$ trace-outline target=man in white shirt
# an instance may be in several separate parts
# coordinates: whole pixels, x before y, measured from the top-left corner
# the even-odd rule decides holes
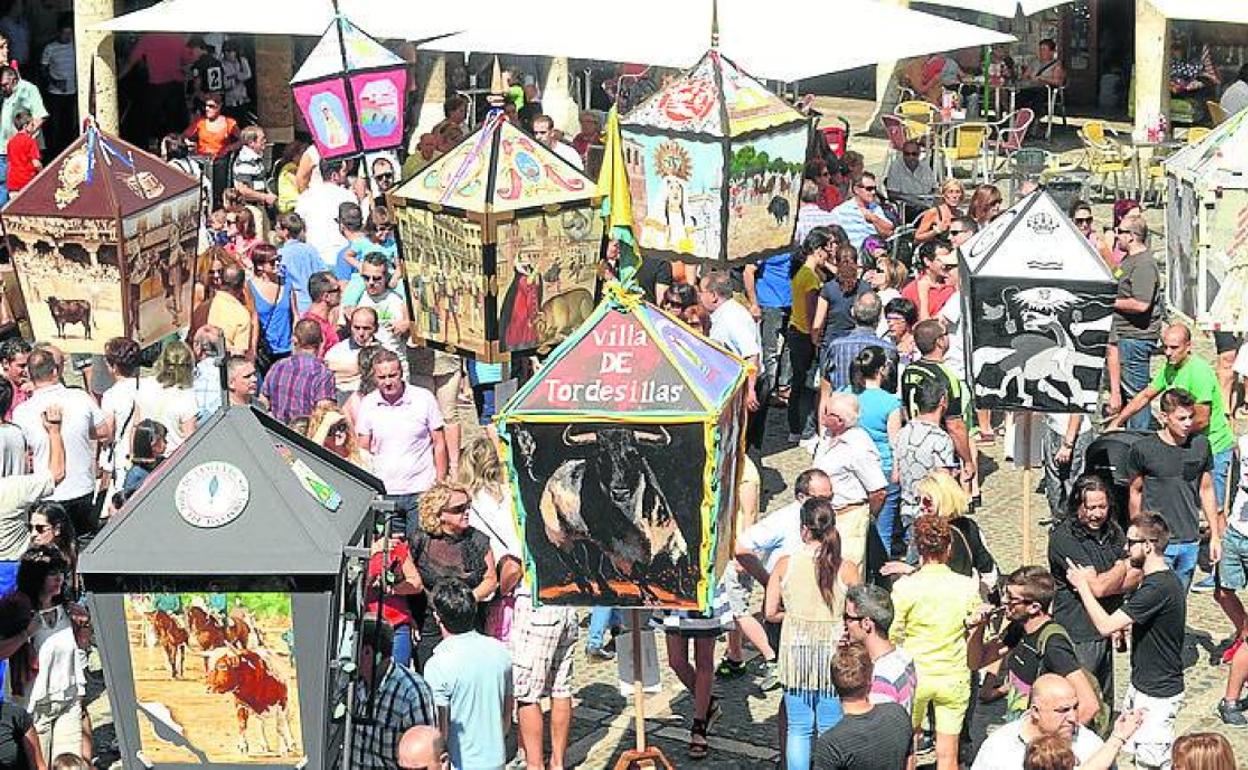
[[[754,367],[748,379],[746,399],[749,412],[758,411],[759,401],[755,392],[756,381],[761,359],[761,337],[758,325],[746,307],[733,299],[733,288],[731,278],[727,272],[716,270],[703,275],[699,281],[699,300],[705,310],[711,314],[710,338],[745,360]]]
[[[821,409],[820,419],[826,431],[815,448],[814,465],[827,473],[832,482],[834,492],[832,502],[836,512],[836,528],[841,533],[843,558],[865,567],[867,536],[871,522],[883,505],[887,484],[878,450],[870,436],[858,425],[859,411],[858,400],[852,393],[832,393]]]
[[[405,301],[397,291],[390,288],[390,268],[386,257],[378,252],[371,252],[363,257],[358,275],[359,283],[353,278],[343,295],[342,314],[354,318],[354,310],[358,308],[372,308],[377,314],[378,324],[374,334],[377,343],[401,356],[405,361],[404,346],[410,327]]]
[[[534,137],[561,158],[579,170],[584,170],[584,164],[580,155],[573,146],[561,140],[560,136],[561,132],[554,128],[553,119],[546,115],[540,115],[533,119],[533,131]]]
[[[334,374],[336,387],[343,398],[358,390],[361,378],[359,366],[359,351],[376,343],[375,337],[379,324],[377,312],[373,307],[358,307],[349,317],[349,336],[330,347],[324,356],[325,363]]]
[[[971,770],[1018,770],[1023,767],[1027,748],[1032,741],[1045,736],[1057,735],[1070,740],[1079,765],[1094,757],[1114,757],[1139,724],[1140,712],[1126,712],[1115,727],[1107,745],[1092,730],[1079,726],[1077,715],[1078,700],[1073,687],[1064,677],[1052,673],[1040,675],[1034,683],[1031,696],[1031,705],[1021,717],[1004,725],[989,736],[981,746]]]
[[[296,204],[296,212],[306,225],[305,242],[315,248],[326,268],[331,270],[336,266],[337,255],[348,243],[337,222],[339,207],[342,203],[360,203],[348,187],[349,175],[349,164],[340,159],[321,160],[320,167],[323,183],[313,184],[300,194]]]
[[[918,143],[912,140],[904,142],[902,150],[902,163],[892,162],[885,180],[885,186],[890,196],[927,196],[932,194],[935,188],[935,178],[931,166],[921,161],[921,149]]]
[[[1248,105],[1248,62],[1240,66],[1236,80],[1228,86],[1221,96],[1220,104],[1228,116],[1235,114]]]
[[[33,473],[50,472],[50,443],[43,416],[49,405],[59,405],[62,411],[61,433],[65,452],[65,475],[48,499],[61,503],[70,516],[78,533],[93,533],[98,526],[98,515],[93,504],[96,485],[96,441],[111,441],[111,425],[93,398],[83,390],[67,388],[61,381],[62,368],[52,348],[42,347],[30,352],[27,369],[34,389],[29,398],[14,410],[13,422],[22,429],[33,456],[32,469]]]

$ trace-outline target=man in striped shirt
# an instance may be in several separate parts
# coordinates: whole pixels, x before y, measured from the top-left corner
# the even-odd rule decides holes
[[[897,703],[910,712],[912,708],[917,676],[913,661],[906,652],[889,641],[888,634],[895,614],[889,593],[881,587],[870,584],[859,584],[848,589],[844,609],[845,642],[862,643],[873,661],[873,678],[869,698],[872,703]]]

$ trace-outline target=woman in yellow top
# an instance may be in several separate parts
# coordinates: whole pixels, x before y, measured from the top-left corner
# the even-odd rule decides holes
[[[952,222],[962,215],[959,208],[965,195],[965,190],[962,182],[954,178],[949,178],[940,186],[940,200],[937,205],[924,212],[919,221],[914,238],[917,243],[924,243],[947,233]]]
[[[935,714],[937,770],[958,770],[958,742],[970,696],[969,672],[967,658],[967,619],[979,608],[980,600],[977,583],[971,578],[954,573],[947,564],[953,537],[949,519],[930,512],[918,517],[914,525],[913,541],[922,565],[916,572],[897,581],[892,592],[895,614],[889,637],[914,659],[918,681],[912,713],[917,734],[926,718],[929,703],[934,705]]]
[[[831,665],[844,630],[844,604],[847,588],[859,582],[858,564],[841,558],[841,539],[836,527],[836,515],[828,498],[812,498],[803,502],[800,515],[802,547],[789,555],[781,557],[771,575],[766,589],[764,610],[767,621],[782,624],[776,673],[784,687],[784,702],[787,713],[786,762],[788,770],[808,770],[811,766],[811,752],[815,737],[840,721],[843,712],[832,681]]]
[[[813,418],[815,397],[819,389],[810,385],[811,370],[815,368],[816,351],[810,332],[820,290],[828,277],[827,272],[839,243],[836,232],[831,227],[821,226],[811,229],[800,245],[799,252],[804,260],[791,279],[792,307],[786,337],[792,372],[790,396],[788,405],[789,439],[793,441],[814,435],[815,427]]]

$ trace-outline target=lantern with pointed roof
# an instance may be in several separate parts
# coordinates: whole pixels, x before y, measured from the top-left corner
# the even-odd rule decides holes
[[[746,362],[613,283],[592,316],[554,351],[540,371],[503,407],[498,418],[528,578],[536,599],[543,603],[704,609],[709,606],[718,575],[730,557],[738,487],[744,456]]]
[[[1248,331],[1248,239],[1244,238],[1244,224],[1248,212],[1248,111],[1242,110],[1228,118],[1203,139],[1176,152],[1164,161],[1168,196],[1165,209],[1166,259],[1166,295],[1168,307],[1210,330],[1238,333]]]
[[[470,354],[483,361],[497,361],[511,354],[552,349],[588,317],[593,308],[602,236],[596,185],[578,169],[495,112],[474,133],[388,194],[396,226],[413,322],[411,336],[416,343]]]
[[[384,489],[378,480],[257,410],[229,406],[213,416],[155,471],[83,551],[79,564],[90,604],[123,765],[127,768],[334,768],[351,727],[333,721],[337,704],[345,704],[360,608],[355,604],[376,516],[370,511]]]
[[[632,199],[635,229],[643,255],[683,260],[738,263],[789,251],[794,233],[799,193],[810,134],[809,120],[738,67],[713,47],[697,64],[623,117],[621,124]]]
[[[52,342],[66,352],[101,353],[108,339],[125,335],[146,346],[189,324],[195,257],[199,234],[200,183],[156,157],[91,126],[17,194],[0,213],[34,340]]]
[[[972,381],[977,408],[1064,413],[1093,411],[1097,402],[1117,287],[1111,271],[1102,256],[1047,193],[1040,189],[1007,209],[961,248],[961,293],[968,381]]]
[[[293,95],[323,159],[396,148],[403,143],[407,81],[407,62],[337,13],[330,25],[291,81]]]

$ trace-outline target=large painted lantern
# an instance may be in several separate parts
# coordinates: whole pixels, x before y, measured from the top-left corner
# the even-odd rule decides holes
[[[1199,142],[1181,149],[1164,162],[1168,192],[1166,210],[1167,306],[1209,329],[1232,332],[1248,332],[1248,207],[1248,181],[1243,170],[1248,167],[1248,111],[1239,111]]]
[[[963,318],[968,320],[966,349],[977,408],[1066,413],[1094,411],[1100,386],[1117,285],[1105,261],[1048,194],[1037,190],[1004,212],[961,249]]]
[[[543,368],[506,404],[498,418],[530,583],[540,603],[707,609],[720,571],[730,557],[737,489],[744,449],[746,363],[633,295],[624,295],[615,284],[590,319],[553,353]]]
[[[222,770],[256,766],[289,769],[338,767],[351,719],[334,722],[337,705],[345,702],[360,610],[355,599],[370,538],[371,508],[383,489],[377,480],[263,414],[242,406],[219,411],[168,459],[82,553],[80,564],[93,616],[122,763],[125,770],[195,768]]]
[[[412,341],[472,355],[483,361],[496,361],[510,354],[553,348],[588,317],[593,309],[602,237],[596,184],[562,158],[494,113],[481,128],[388,195],[396,223],[413,319]]]
[[[634,226],[643,255],[693,261],[742,262],[790,250],[810,130],[810,121],[713,48],[692,68],[622,118],[621,126],[632,200]]]
[[[91,126],[0,211],[5,233],[35,339],[53,342],[66,352],[101,353],[108,338],[127,336],[146,346],[189,324],[194,259],[198,242],[200,211],[200,182],[151,155]]]
[[[403,139],[407,82],[407,63],[341,15],[337,15],[291,81],[293,95],[322,158],[331,158],[389,149],[401,146]]]

